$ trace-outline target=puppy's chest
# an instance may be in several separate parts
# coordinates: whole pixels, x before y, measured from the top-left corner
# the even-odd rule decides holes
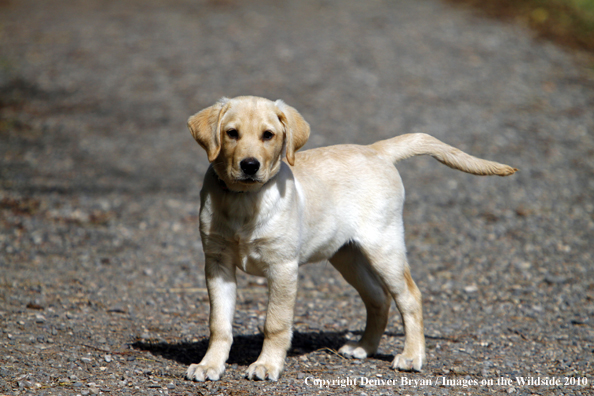
[[[252,234],[240,231],[235,233],[231,239],[227,240],[228,249],[236,266],[249,274],[264,276],[268,267],[273,264],[274,259],[277,255],[278,248],[272,239],[267,237],[256,237]]]
[[[268,226],[264,223],[256,221],[254,218],[214,216],[212,220],[214,226],[208,234],[207,239],[212,242],[205,245],[205,249],[213,249],[232,260],[237,267],[250,274],[264,276],[266,270],[277,258],[279,250],[282,250],[279,245],[278,235],[268,232]]]

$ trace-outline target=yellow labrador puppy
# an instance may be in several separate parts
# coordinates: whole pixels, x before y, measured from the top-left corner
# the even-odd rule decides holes
[[[248,379],[278,380],[291,342],[299,265],[327,259],[359,293],[367,309],[367,324],[360,341],[343,345],[339,352],[346,356],[361,359],[374,354],[387,324],[391,298],[395,301],[404,322],[405,343],[403,352],[394,358],[393,369],[420,371],[425,361],[425,345],[420,291],[411,277],[407,261],[402,217],[404,190],[400,176],[393,164],[411,156],[428,154],[450,167],[474,174],[508,176],[517,170],[506,165],[475,158],[426,134],[406,134],[367,146],[339,145],[296,153],[307,141],[310,131],[309,125],[296,110],[279,100],[275,102],[259,97],[239,97],[231,99],[225,98],[189,118],[188,125],[193,137],[206,151],[211,165],[206,173],[201,193],[200,228],[205,258],[206,281],[210,300],[210,342],[206,354],[200,363],[190,365],[186,378],[199,381],[218,380],[224,371],[232,341],[232,325],[236,296],[236,269],[267,278],[269,293],[263,348],[257,360],[248,367]]]

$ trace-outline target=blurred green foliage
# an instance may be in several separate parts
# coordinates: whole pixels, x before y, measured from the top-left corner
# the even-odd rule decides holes
[[[515,20],[527,25],[543,37],[568,46],[594,52],[594,0],[446,0],[452,3],[465,4],[481,10],[489,16]]]

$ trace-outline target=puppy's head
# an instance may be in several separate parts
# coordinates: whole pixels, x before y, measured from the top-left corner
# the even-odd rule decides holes
[[[188,126],[194,138],[207,152],[208,158],[218,176],[231,191],[255,191],[259,189],[279,171],[284,149],[288,164],[295,165],[295,152],[305,144],[309,136],[310,130],[309,125],[296,110],[279,100],[275,102],[262,98],[254,97],[238,97],[233,99],[223,98],[213,105],[190,117],[188,121]]]

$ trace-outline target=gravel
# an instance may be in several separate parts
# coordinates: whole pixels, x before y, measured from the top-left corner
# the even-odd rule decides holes
[[[538,40],[516,26],[482,18],[437,0],[409,1],[150,1],[102,2],[98,1],[0,1],[0,395],[31,395],[360,394],[448,394],[452,393],[590,394],[594,380],[594,293],[592,239],[594,228],[594,81],[591,66],[579,55]],[[428,362],[421,374],[390,371],[390,361],[403,344],[402,321],[394,313],[376,356],[364,361],[346,360],[335,352],[344,342],[361,336],[365,316],[362,301],[327,262],[301,269],[294,340],[282,378],[276,383],[247,381],[243,375],[260,350],[266,301],[266,282],[240,273],[234,344],[222,381],[196,384],[183,379],[187,364],[199,361],[208,346],[208,306],[198,225],[198,196],[208,161],[185,127],[186,118],[221,97],[243,94],[280,98],[301,111],[313,128],[307,148],[340,143],[369,143],[406,132],[426,132],[471,153],[521,168],[519,173],[509,178],[480,178],[456,172],[424,157],[398,164],[407,192],[404,221],[413,276],[423,293]]]

